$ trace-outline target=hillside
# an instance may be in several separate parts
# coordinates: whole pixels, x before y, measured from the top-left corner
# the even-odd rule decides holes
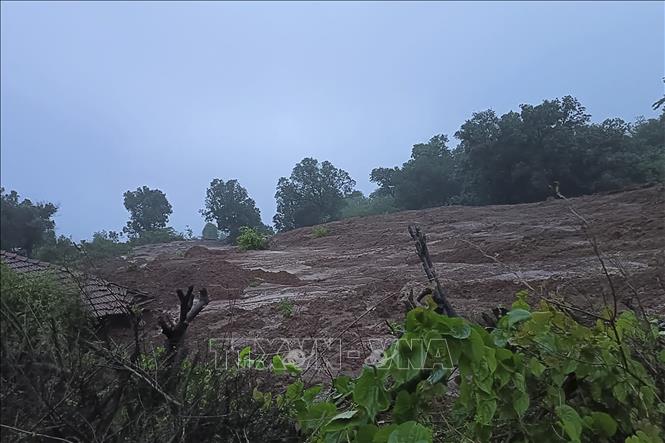
[[[388,337],[387,321],[401,321],[405,310],[399,295],[426,281],[406,228],[417,222],[427,234],[433,261],[457,311],[473,320],[498,305],[508,306],[525,280],[541,294],[571,300],[584,307],[600,303],[610,290],[579,220],[570,212],[571,205],[588,220],[622,299],[635,305],[634,294],[638,294],[643,307],[656,314],[665,314],[665,188],[661,185],[617,193],[510,206],[446,207],[345,220],[326,224],[329,235],[315,239],[309,227],[274,236],[269,250],[241,252],[231,247],[202,242],[182,242],[138,248],[127,261],[106,267],[105,276],[110,280],[153,293],[159,297],[146,317],[146,334],[158,340],[159,335],[154,316],[161,310],[176,310],[175,288],[207,286],[213,300],[190,327],[190,341],[205,343],[207,338],[245,340],[255,337],[336,337],[341,333],[346,347],[344,371],[358,367],[373,346],[366,340]],[[348,325],[376,305],[374,310],[346,329]],[[285,312],[292,305],[292,316]]]

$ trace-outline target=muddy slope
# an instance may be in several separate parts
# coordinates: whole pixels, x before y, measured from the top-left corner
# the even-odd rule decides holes
[[[649,312],[665,315],[665,188],[661,185],[618,193],[519,205],[475,207],[445,207],[345,220],[327,224],[329,235],[315,239],[309,227],[274,236],[269,250],[240,252],[233,248],[212,243],[181,242],[139,249],[127,262],[114,265],[106,275],[113,280],[157,295],[152,311],[173,310],[176,304],[173,289],[190,285],[207,286],[213,300],[189,329],[193,339],[240,337],[336,337],[342,332],[346,369],[359,367],[372,346],[367,339],[387,337],[386,320],[400,320],[405,312],[399,295],[413,286],[426,283],[406,226],[417,222],[427,234],[433,261],[454,305],[461,314],[474,319],[497,305],[509,305],[525,281],[543,294],[569,299],[583,306],[597,304],[612,294],[580,221],[571,211],[571,205],[587,220],[603,254],[621,299],[628,303],[636,303],[636,296]],[[346,330],[352,321],[386,297],[372,312]],[[158,338],[157,325],[148,324],[146,332]]]

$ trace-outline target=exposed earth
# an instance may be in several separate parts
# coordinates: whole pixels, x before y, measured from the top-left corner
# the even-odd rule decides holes
[[[665,315],[665,187],[659,185],[616,193],[517,205],[474,207],[452,206],[351,219],[326,224],[328,235],[315,239],[311,228],[304,228],[273,236],[268,251],[243,251],[214,242],[189,241],[139,247],[128,258],[104,265],[103,276],[116,283],[145,291],[156,297],[146,314],[145,333],[150,339],[161,340],[156,318],[162,311],[177,312],[176,288],[207,287],[212,301],[188,328],[188,342],[197,344],[232,339],[242,346],[257,337],[265,339],[327,337],[341,340],[341,345],[335,341],[329,353],[333,373],[338,369],[348,373],[358,368],[381,340],[390,339],[388,322],[400,322],[406,313],[402,298],[410,288],[428,284],[406,226],[416,223],[426,232],[433,262],[453,305],[461,315],[474,320],[498,305],[510,306],[517,291],[530,284],[534,301],[541,296],[570,301],[581,307],[593,309],[613,295],[580,219],[571,212],[571,206],[589,222],[589,234],[595,237],[621,304],[641,305],[652,314]],[[265,347],[275,351],[277,340]]]

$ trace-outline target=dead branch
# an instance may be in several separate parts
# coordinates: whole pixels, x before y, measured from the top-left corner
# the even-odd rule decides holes
[[[407,228],[416,245],[416,251],[421,261],[424,270],[430,283],[434,283],[433,294],[433,300],[438,304],[437,312],[453,317],[457,317],[457,313],[447,299],[447,295],[442,286],[435,271],[428,249],[426,241],[426,236],[417,225],[411,225]]]
[[[205,288],[200,289],[198,298],[194,301],[193,291],[194,287],[190,286],[186,294],[180,289],[176,290],[180,303],[179,321],[175,324],[169,316],[161,316],[158,321],[163,333],[167,339],[166,343],[167,349],[171,352],[175,351],[181,343],[188,326],[209,302],[208,292]]]

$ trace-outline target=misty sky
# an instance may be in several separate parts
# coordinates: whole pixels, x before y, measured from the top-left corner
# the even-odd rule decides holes
[[[373,167],[399,165],[408,159],[411,146],[441,132],[451,136],[471,113],[491,108],[501,114],[529,102],[571,94],[577,97],[597,121],[616,116],[632,121],[638,116],[654,117],[650,104],[663,95],[664,55],[664,2],[636,3],[430,3],[119,3],[44,3],[2,2],[1,11],[1,185],[35,201],[52,201],[60,206],[56,220],[58,232],[80,240],[101,229],[121,229],[129,216],[122,204],[122,192],[143,185],[163,189],[174,208],[170,224],[182,231],[188,223],[198,235],[204,223],[199,213],[211,178],[238,179],[260,206],[264,222],[272,221],[276,181],[306,155],[329,161],[349,172],[366,194],[374,188],[367,177]]]

